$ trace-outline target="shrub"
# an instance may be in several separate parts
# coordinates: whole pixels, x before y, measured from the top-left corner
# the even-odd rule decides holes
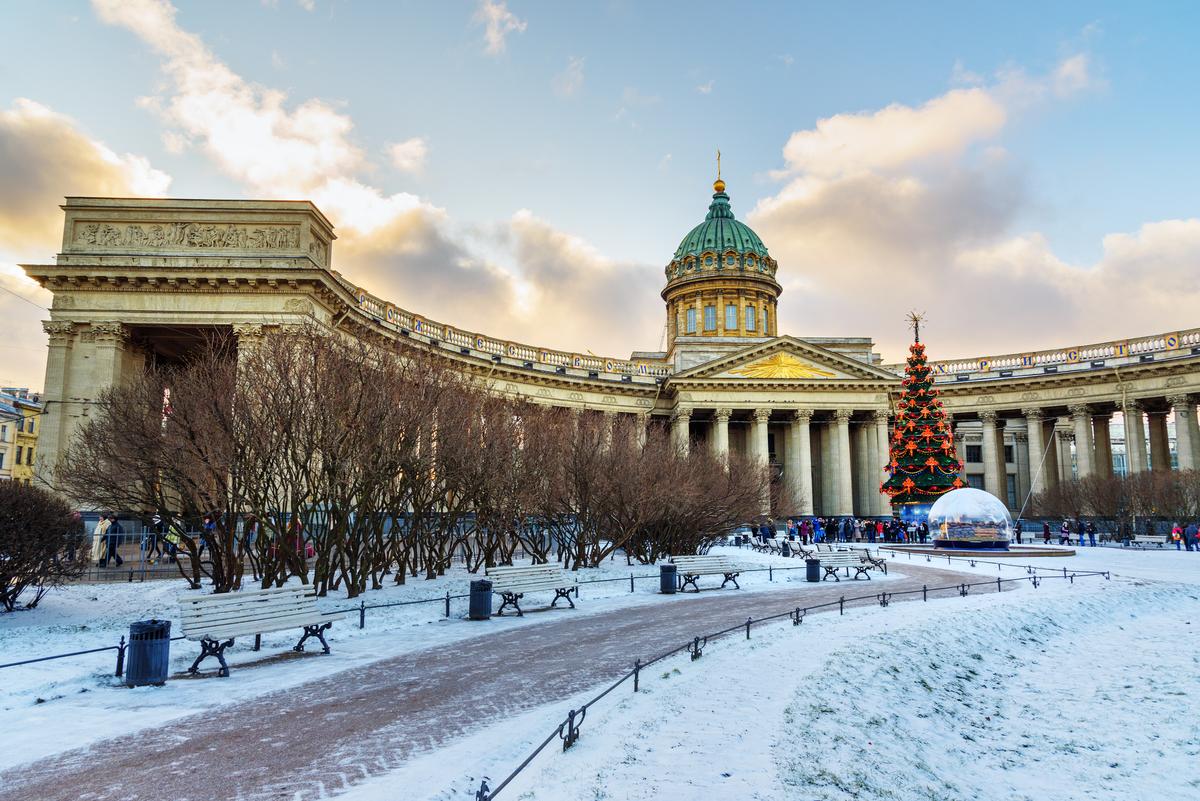
[[[7,613],[14,610],[21,595],[27,590],[33,591],[32,599],[23,604],[27,608],[34,608],[48,590],[80,574],[86,565],[74,556],[80,554],[84,542],[82,522],[67,503],[44,489],[12,481],[0,482],[0,605]]]

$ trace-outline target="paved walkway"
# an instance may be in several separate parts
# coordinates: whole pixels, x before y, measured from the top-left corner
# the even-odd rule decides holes
[[[751,593],[728,590],[702,593],[699,597],[586,616],[561,613],[561,619],[386,659],[289,689],[172,722],[168,725],[52,757],[0,774],[0,800],[122,801],[170,799],[177,801],[243,801],[322,798],[397,768],[415,753],[433,749],[471,730],[614,679],[630,668],[634,657],[655,655],[702,633],[718,630],[757,617],[875,591],[893,592],[981,580],[981,576],[907,564],[896,566],[903,577],[887,582],[846,582]],[[229,679],[210,679],[216,694],[222,681],[237,681],[237,672]],[[919,594],[894,601],[920,599]]]

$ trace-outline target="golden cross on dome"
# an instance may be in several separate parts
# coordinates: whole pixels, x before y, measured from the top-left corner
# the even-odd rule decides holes
[[[914,341],[919,342],[919,324],[925,320],[925,312],[917,312],[914,310],[909,312],[906,318],[909,323],[909,327],[913,329],[914,333]]]
[[[717,152],[717,180],[721,180],[721,164],[720,166],[721,158],[721,153],[718,147]]]
[[[721,155],[719,148],[717,151],[717,178],[713,185],[715,192],[720,193],[724,192],[725,188],[725,183],[721,177],[721,165],[720,167]]]

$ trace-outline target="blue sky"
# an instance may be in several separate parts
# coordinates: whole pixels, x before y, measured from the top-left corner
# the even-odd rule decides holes
[[[781,265],[781,327],[800,335],[872,335],[894,359],[905,332],[899,302],[930,306],[932,355],[950,357],[1145,334],[1189,324],[1186,296],[1146,297],[1144,314],[1108,308],[1113,283],[1171,284],[1198,245],[1196,211],[1200,13],[1194,4],[1062,3],[766,3],[354,2],[180,3],[174,16],[162,3],[4,2],[0,9],[7,45],[0,54],[1,154],[62,159],[21,139],[30,100],[78,135],[73,148],[104,147],[124,159],[130,189],[183,197],[310,196],[347,236],[334,249],[343,271],[396,303],[467,328],[551,346],[614,353],[656,347],[661,331],[661,272],[678,242],[706,210],[717,146],[736,214],[756,227]],[[54,197],[121,182],[80,169],[25,195],[12,186],[0,196],[0,262],[48,259],[57,242],[15,235],[2,218],[27,219],[40,206],[48,229],[59,222]],[[204,83],[233,75],[246,117],[258,115],[273,129],[247,153],[230,140],[221,105],[194,105]],[[337,154],[316,168],[304,154],[318,142],[283,148],[305,103],[315,103]],[[0,380],[36,384],[41,334],[34,319]],[[997,312],[982,319],[966,311],[994,285],[1002,287]],[[343,176],[374,197],[366,206],[330,189]],[[265,179],[256,166],[292,152],[298,177],[277,163]],[[46,302],[8,270],[5,286]],[[487,14],[501,26],[489,44]],[[917,143],[889,156],[888,149],[911,138]],[[399,165],[388,148],[406,142]]]

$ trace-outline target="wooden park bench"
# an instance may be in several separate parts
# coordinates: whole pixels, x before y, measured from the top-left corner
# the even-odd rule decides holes
[[[851,578],[849,570],[853,569],[856,571],[853,577],[856,581],[861,575],[870,580],[869,571],[880,567],[875,560],[867,561],[861,552],[851,551],[838,551],[834,552],[824,552],[818,555],[823,572],[822,581],[830,577],[840,582],[838,572],[844,568],[846,577]]]
[[[188,595],[179,598],[182,633],[184,637],[200,643],[201,653],[189,669],[190,674],[198,673],[200,663],[209,656],[215,656],[220,664],[219,676],[226,677],[230,674],[223,652],[240,636],[256,635],[254,650],[261,648],[261,634],[300,627],[305,631],[292,650],[302,652],[309,637],[315,637],[321,642],[325,655],[331,651],[322,633],[345,615],[338,613],[326,614],[317,609],[313,587],[305,585],[196,596]]]
[[[1166,546],[1168,542],[1166,537],[1159,535],[1154,535],[1150,536],[1144,535],[1136,535],[1128,539],[1129,544],[1136,547],[1145,547],[1153,545],[1162,548]]]
[[[684,591],[689,584],[699,593],[697,581],[702,575],[723,575],[722,589],[731,581],[737,589],[741,589],[736,579],[740,572],[740,567],[727,556],[713,555],[682,555],[670,557],[670,561],[677,566],[677,574],[680,580],[680,592]]]
[[[486,570],[486,577],[492,581],[492,592],[501,596],[502,600],[501,606],[494,614],[499,617],[509,604],[515,608],[518,616],[524,616],[518,602],[528,592],[554,590],[555,596],[550,605],[552,609],[560,598],[566,599],[571,609],[575,608],[570,594],[577,586],[577,580],[573,577],[569,576],[556,563],[525,566],[507,566],[491,567]]]
[[[886,557],[881,554],[879,550],[871,551],[868,547],[856,547],[849,549],[853,552],[861,555],[864,562],[870,563],[874,568],[879,569],[886,575],[887,571]]]

